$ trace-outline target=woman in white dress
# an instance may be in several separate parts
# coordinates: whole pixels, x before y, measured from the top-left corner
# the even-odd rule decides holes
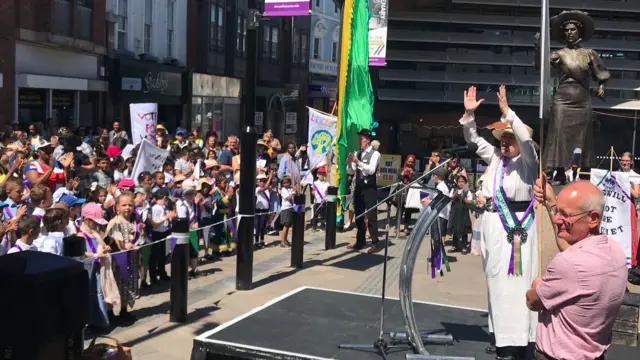
[[[538,275],[536,226],[533,208],[533,189],[538,173],[538,159],[531,136],[533,131],[530,127],[526,126],[508,106],[505,87],[501,86],[498,95],[498,101],[502,115],[501,120],[509,125],[504,129],[494,130],[493,134],[500,142],[500,148],[496,148],[477,134],[473,113],[484,100],[476,100],[476,88],[471,86],[464,96],[465,113],[460,122],[464,127],[464,135],[467,142],[475,142],[478,146],[477,154],[488,164],[488,173],[482,185],[482,193],[487,200],[486,210],[483,216],[481,227],[481,247],[485,274],[487,281],[489,297],[489,329],[494,333],[497,359],[502,360],[517,360],[525,358],[527,343],[535,341],[536,314],[528,310],[524,298],[527,290],[531,283]]]

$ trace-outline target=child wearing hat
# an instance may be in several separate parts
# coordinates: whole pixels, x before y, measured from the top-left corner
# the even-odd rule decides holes
[[[270,183],[274,174],[271,170],[268,177],[263,172],[256,176],[256,188],[255,192],[256,200],[256,206],[254,222],[255,233],[254,246],[257,248],[261,248],[265,246],[264,238],[265,236],[267,224],[267,212],[269,211],[270,197]]]
[[[216,224],[213,228],[214,235],[210,245],[213,251],[220,255],[229,255],[233,254],[233,249],[235,249],[236,245],[231,234],[233,230],[228,227],[234,225],[232,221],[226,221],[231,215],[231,209],[233,209],[234,199],[234,188],[229,184],[226,175],[221,173],[217,175],[216,186],[213,193],[213,198],[215,202],[215,208],[212,221]]]
[[[293,224],[294,218],[293,204],[292,204],[295,193],[295,189],[292,188],[292,182],[289,176],[285,175],[281,180],[281,185],[280,194],[282,201],[281,205],[280,220],[282,227],[281,238],[281,242],[280,246],[283,248],[287,248],[291,246],[287,239],[288,234]]]

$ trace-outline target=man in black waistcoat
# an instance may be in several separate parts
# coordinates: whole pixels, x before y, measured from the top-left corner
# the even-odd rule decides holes
[[[361,150],[348,156],[347,163],[355,172],[355,180],[354,202],[356,217],[377,205],[377,187],[376,180],[380,157],[380,153],[372,148],[371,144],[372,136],[371,132],[367,128],[358,132]],[[372,246],[368,253],[374,253],[380,251],[382,248],[378,241],[377,216],[377,209],[370,211],[364,216],[356,219],[357,233],[357,239],[355,244],[349,246],[350,249],[359,250],[365,247],[366,243],[366,237],[367,224],[365,224],[365,216],[368,219],[368,227],[372,242]]]

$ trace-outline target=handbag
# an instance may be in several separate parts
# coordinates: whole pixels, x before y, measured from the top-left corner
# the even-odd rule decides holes
[[[83,352],[81,360],[97,360],[101,359],[120,360],[132,360],[131,349],[130,347],[123,346],[117,339],[107,336],[98,336],[93,339],[89,345]],[[107,341],[95,344],[98,337],[108,340]]]

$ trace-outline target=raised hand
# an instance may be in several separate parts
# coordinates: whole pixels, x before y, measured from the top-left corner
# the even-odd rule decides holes
[[[484,100],[484,99],[477,100],[477,91],[476,87],[472,86],[468,88],[468,90],[464,92],[464,102],[465,112],[468,113],[473,113],[480,105]]]
[[[497,94],[498,102],[500,109],[504,117],[506,118],[508,114],[510,109],[508,104],[507,99],[506,87],[503,85],[501,85]]]

